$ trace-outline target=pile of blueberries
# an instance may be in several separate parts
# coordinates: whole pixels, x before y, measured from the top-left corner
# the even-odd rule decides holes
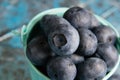
[[[101,80],[105,75],[111,71],[111,70],[115,65],[118,59],[118,52],[116,48],[115,47],[116,38],[117,38],[116,34],[113,29],[100,23],[92,13],[85,9],[80,7],[71,7],[73,8],[69,8],[64,14],[62,18],[56,15],[52,15],[48,14],[49,15],[44,15],[40,21],[34,26],[30,34],[29,38],[27,42],[27,49],[26,54],[28,58],[37,69],[52,80]]]

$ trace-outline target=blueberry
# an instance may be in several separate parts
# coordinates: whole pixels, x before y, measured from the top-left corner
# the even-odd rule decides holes
[[[98,77],[100,77],[104,75],[105,77],[107,70],[107,66],[105,62],[101,59],[99,58],[98,58],[93,57],[89,58],[85,61],[84,62],[79,64],[77,68],[78,72],[77,75],[77,79],[80,80],[88,80],[86,79],[90,80],[89,79],[93,80]]]
[[[73,7],[69,9],[64,13],[63,17],[67,20],[76,28],[90,28],[95,27],[99,25],[99,22],[94,15],[87,10],[83,8],[79,7]]]
[[[92,29],[93,32],[96,36],[98,40],[98,43],[109,43],[114,44],[116,40],[116,33],[115,32],[112,28],[102,25],[98,27]]]
[[[69,9],[64,13],[63,17],[69,21],[73,26],[77,28],[82,27],[88,28],[89,27],[91,23],[90,22],[91,17],[87,10],[84,9],[80,7],[73,7]]]
[[[39,35],[38,37],[34,37],[28,44],[27,47],[26,54],[29,60],[35,65],[40,65],[38,66],[45,65],[47,61],[53,54],[44,36],[45,35]]]
[[[76,52],[76,53],[81,55],[84,56],[89,56],[93,55],[96,50],[98,44],[97,43],[97,39],[95,35],[89,30],[84,28],[82,28],[78,29],[78,30],[80,37],[80,41],[81,39],[80,44]]]
[[[108,43],[103,43],[105,44],[99,44],[98,48],[97,49],[96,54],[97,54],[106,62],[108,69],[109,72],[115,65],[118,59],[118,52],[116,48],[112,45]]]
[[[75,63],[73,64],[77,64],[80,63],[84,61],[84,57],[76,54],[73,54],[68,57]]]
[[[64,55],[69,55],[74,53],[78,47],[80,39],[79,35],[77,31],[68,21],[61,17],[59,17],[55,15],[47,15],[43,16],[43,17],[40,23],[41,23],[42,27],[48,38],[48,42],[51,48],[56,54],[61,56]],[[74,46],[73,44],[74,42]]]
[[[70,58],[64,57],[57,57],[53,58],[49,63],[48,61],[47,68],[47,72],[51,80],[74,80],[75,77],[77,72],[76,67]]]

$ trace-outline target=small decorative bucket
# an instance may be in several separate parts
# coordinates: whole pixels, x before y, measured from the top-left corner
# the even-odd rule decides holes
[[[26,53],[27,40],[28,38],[30,33],[34,26],[42,17],[43,16],[47,14],[52,14],[57,15],[61,17],[62,17],[66,10],[68,10],[68,8],[54,8],[56,9],[51,9],[40,13],[33,18],[26,27],[25,25],[24,25],[21,32],[21,37],[24,48],[25,55]],[[51,80],[49,78],[36,69],[36,68],[30,61],[27,57],[28,56],[26,56],[30,70],[29,68],[30,72],[31,75],[32,79],[33,80]],[[116,47],[117,47],[119,54],[120,52],[120,38],[119,34],[115,28],[116,27],[114,27],[108,22],[99,16],[95,15],[95,16],[102,24],[110,26],[112,28],[113,28],[117,35]],[[106,80],[112,76],[115,72],[117,69],[119,65],[120,59],[120,55],[119,58],[115,66],[114,67],[102,80]]]

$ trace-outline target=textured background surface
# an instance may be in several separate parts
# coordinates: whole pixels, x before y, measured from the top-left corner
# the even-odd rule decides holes
[[[120,32],[120,0],[0,0],[0,37],[14,29],[19,28],[24,24],[28,24],[28,23],[34,16],[42,11],[53,8],[58,7],[69,7],[75,5],[79,5],[85,7],[85,8],[90,10],[96,14],[106,19],[115,26],[118,31]],[[28,68],[23,52],[22,44],[19,36],[15,36],[2,42],[0,42],[0,80],[31,80],[29,74]],[[118,69],[116,73],[114,74],[118,74],[113,77],[115,77],[119,75],[118,73],[120,70]],[[118,80],[116,79],[110,79],[113,80]],[[119,80],[120,80],[120,78],[118,79]]]

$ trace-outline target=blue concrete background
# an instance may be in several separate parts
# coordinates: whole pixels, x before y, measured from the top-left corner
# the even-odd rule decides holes
[[[11,31],[12,30],[22,27],[23,24],[28,24],[29,21],[37,14],[45,10],[58,7],[70,7],[76,5],[82,6],[96,14],[106,19],[107,20],[116,27],[116,28],[120,33],[120,0],[0,0],[0,36],[1,36]],[[15,36],[2,42],[0,42],[0,80],[31,80],[29,74],[28,68],[26,62],[23,52],[23,47],[19,36]],[[114,73],[116,74],[120,71],[118,68],[118,72]],[[118,79],[120,80],[120,78]]]

